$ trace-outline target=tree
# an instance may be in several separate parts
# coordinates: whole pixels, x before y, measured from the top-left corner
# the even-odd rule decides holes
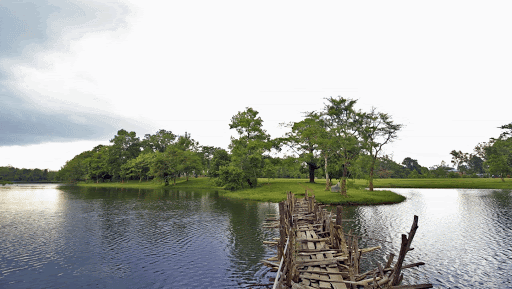
[[[487,158],[486,162],[489,167],[489,172],[494,175],[500,176],[503,182],[505,177],[512,174],[512,138],[502,139],[504,138],[500,138],[493,141],[492,145],[485,149]]]
[[[170,131],[168,131],[161,129],[153,135],[147,133],[141,143],[142,146],[145,151],[156,152],[164,152],[167,147],[173,144],[177,136]]]
[[[403,165],[408,169],[411,171],[414,170],[418,172],[419,174],[421,171],[421,167],[416,159],[413,159],[409,157],[407,157],[402,161],[402,165]]]
[[[331,141],[329,143],[330,148],[333,153],[339,160],[343,170],[342,177],[341,194],[346,196],[346,182],[348,175],[350,165],[356,160],[360,153],[362,148],[361,130],[362,126],[362,117],[361,113],[356,111],[354,107],[358,100],[346,99],[341,97],[335,98],[330,97],[324,108],[323,115],[324,122],[328,132],[331,136]]]
[[[140,183],[144,177],[149,178],[148,174],[151,168],[151,164],[155,155],[154,153],[146,152],[140,154],[137,158],[129,160],[126,164],[123,165],[123,169],[126,171],[126,175],[130,177],[138,178]]]
[[[170,154],[166,154],[167,150],[163,153],[159,152],[155,152],[150,165],[150,170],[149,174],[153,175],[156,178],[165,182],[165,186],[169,184],[169,178],[176,174],[175,165],[175,160],[171,158]]]
[[[108,148],[107,165],[111,175],[115,177],[121,177],[123,181],[125,176],[121,176],[121,166],[127,162],[131,159],[135,158],[140,154],[141,143],[135,132],[128,132],[123,129],[118,131],[116,136],[109,141],[113,144]]]
[[[468,164],[469,160],[471,157],[471,155],[467,153],[464,153],[461,151],[452,150],[450,153],[452,157],[451,163],[463,174],[468,170]]]
[[[208,146],[201,146],[199,152],[203,169],[204,169],[204,173],[205,175],[209,175],[211,169],[211,165],[214,154],[217,150],[222,149],[218,147]]]
[[[109,146],[99,145],[92,149],[93,154],[88,159],[88,175],[90,179],[95,180],[97,184],[101,178],[102,180],[111,178],[107,165],[108,159],[107,161]]]
[[[190,151],[181,151],[177,154],[178,162],[179,160],[178,170],[180,174],[185,174],[186,178],[187,182],[190,175],[194,173],[200,172],[202,169],[201,159],[198,153]]]
[[[364,142],[364,147],[368,152],[371,157],[369,168],[369,191],[374,191],[373,183],[375,166],[379,155],[382,151],[383,146],[391,142],[397,138],[397,132],[404,126],[400,124],[395,124],[388,114],[376,112],[375,108],[372,108],[370,112],[362,115],[362,135]]]
[[[214,151],[211,162],[210,167],[210,171],[208,172],[208,176],[215,178],[219,178],[220,169],[229,165],[231,161],[231,160],[230,156],[226,150],[222,149],[218,149]]]
[[[256,110],[249,107],[244,111],[239,112],[231,118],[230,129],[235,129],[238,134],[238,138],[231,138],[231,143],[229,147],[231,151],[231,166],[240,169],[221,170],[220,174],[225,173],[236,172],[236,175],[242,177],[244,181],[238,181],[235,183],[246,183],[251,188],[257,186],[257,179],[262,173],[264,163],[262,155],[269,151],[273,144],[270,140],[270,137],[262,127],[263,121]],[[224,180],[233,182],[233,178],[221,177],[221,183]],[[242,175],[238,174],[239,170],[243,171]]]
[[[321,153],[319,145],[322,137],[325,131],[318,115],[314,113],[308,113],[304,120],[286,125],[291,128],[291,132],[287,133],[285,138],[281,139],[280,141],[287,144],[297,155],[301,161],[307,165],[309,174],[309,182],[314,184],[315,174],[315,170],[320,169],[320,153]]]

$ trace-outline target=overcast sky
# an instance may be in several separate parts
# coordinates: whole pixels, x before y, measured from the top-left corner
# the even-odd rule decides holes
[[[476,144],[498,136],[501,131],[496,127],[512,122],[512,1],[208,1],[126,1],[0,0],[0,166],[58,169],[74,156],[99,144],[107,144],[119,129],[134,130],[140,137],[164,128],[180,135],[189,132],[200,144],[226,148],[235,132],[229,130],[230,117],[249,106],[260,112],[266,130],[275,138],[287,132],[278,123],[302,120],[303,112],[322,109],[326,98],[331,96],[358,99],[357,108],[368,110],[373,106],[392,115],[395,122],[405,125],[397,140],[384,149],[399,163],[408,156],[429,167],[451,159],[449,152],[454,149],[471,152]]]

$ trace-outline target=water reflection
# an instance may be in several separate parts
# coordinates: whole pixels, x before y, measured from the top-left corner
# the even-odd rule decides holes
[[[277,235],[276,230],[262,229],[261,225],[268,213],[277,213],[277,204],[249,202],[226,199],[216,192],[197,191],[102,189],[43,185],[43,186],[0,187],[0,288],[55,288],[93,287],[98,288],[248,288],[251,282],[268,283],[269,272],[257,262],[275,254],[261,243]],[[369,254],[362,264],[363,269],[375,268],[391,252],[398,254],[400,246],[400,235],[410,229],[414,214],[419,215],[419,228],[413,243],[414,250],[409,253],[406,263],[425,262],[425,266],[408,270],[404,283],[433,283],[435,288],[512,288],[512,194],[510,190],[466,190],[394,189],[408,198],[404,203],[394,205],[350,207],[344,208],[344,230],[352,229],[355,235],[371,237],[363,240],[361,246],[382,245],[383,249]]]
[[[0,190],[1,217],[0,222],[0,248],[3,257],[0,266],[0,288],[7,284],[13,288],[50,287],[149,288],[234,288],[247,287],[250,282],[268,282],[268,272],[257,262],[273,254],[261,241],[275,235],[275,231],[260,229],[266,213],[275,213],[275,205],[234,201],[220,197],[216,192],[157,190],[100,189],[93,188],[44,186],[24,195],[20,190]],[[16,210],[17,203],[33,202],[51,194],[58,196],[58,210],[41,210],[29,206],[21,213]],[[17,213],[19,218],[6,218]]]

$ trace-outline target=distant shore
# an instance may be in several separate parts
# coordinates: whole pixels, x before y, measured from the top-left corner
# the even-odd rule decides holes
[[[478,189],[512,189],[512,178],[505,178],[503,182],[500,178],[434,178],[432,179],[375,179],[374,182],[375,188],[445,188]],[[356,184],[361,185],[366,184],[366,180],[356,180]]]

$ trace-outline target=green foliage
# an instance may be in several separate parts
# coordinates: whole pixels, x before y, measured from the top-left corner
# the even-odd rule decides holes
[[[420,176],[417,170],[412,170],[408,176],[408,178],[415,179],[419,178]]]
[[[134,159],[130,159],[127,163],[122,166],[122,170],[125,171],[127,176],[131,178],[138,178],[141,182],[144,177],[149,178],[149,174],[154,157],[155,157],[155,153],[141,153],[138,157]]]
[[[287,144],[297,155],[300,161],[307,165],[309,177],[309,182],[314,183],[315,171],[320,168],[321,156],[321,151],[323,147],[327,154],[327,150],[325,148],[329,139],[325,129],[325,126],[318,113],[308,113],[304,120],[286,125],[291,128],[291,132],[287,133],[285,138],[281,138],[281,142]]]
[[[502,138],[494,140],[492,144],[485,149],[485,151],[487,158],[486,162],[489,167],[490,174],[500,176],[503,181],[505,177],[512,174],[512,138],[503,139]]]
[[[219,171],[219,175],[217,180],[217,184],[224,187],[224,189],[232,191],[242,189],[244,186],[244,181],[245,175],[242,169],[239,168],[232,165],[227,165],[229,166],[224,166],[220,167]]]
[[[342,178],[341,193],[346,195],[346,180],[348,177],[350,167],[357,159],[362,149],[363,141],[361,136],[363,121],[362,123],[363,115],[354,109],[357,100],[347,99],[341,97],[335,98],[330,97],[326,105],[322,114],[328,132],[331,136],[328,146],[335,158],[339,160],[342,168]]]
[[[23,182],[47,182],[56,181],[56,176],[57,172],[51,171],[47,169],[42,170],[40,169],[27,169],[23,168],[21,169],[10,166],[6,167],[0,167],[0,181],[4,182],[4,184],[11,183],[12,181]]]
[[[227,151],[223,149],[217,149],[213,154],[213,156],[210,165],[210,170],[208,176],[215,178],[219,177],[220,172],[220,168],[223,167],[228,166],[231,161],[231,158]]]
[[[269,152],[274,143],[270,141],[270,137],[262,127],[263,120],[258,116],[258,112],[251,108],[247,108],[242,112],[238,112],[231,120],[230,129],[235,129],[239,134],[238,138],[232,138],[229,148],[231,149],[231,157],[229,166],[219,166],[219,172],[218,183],[230,189],[239,189],[247,186],[253,188],[257,186],[258,182],[257,178],[263,175],[264,162],[263,158],[263,154]],[[229,176],[225,175],[231,173],[234,175]]]
[[[153,135],[147,133],[141,143],[143,150],[147,152],[165,152],[166,148],[174,143],[177,136],[170,131],[168,131],[161,129]]]
[[[421,167],[416,159],[413,159],[409,157],[407,157],[402,161],[402,165],[404,165],[407,169],[411,171],[414,170],[419,173],[421,172]]]
[[[369,187],[370,191],[373,191],[373,185],[374,173],[379,155],[381,153],[383,146],[391,142],[397,138],[397,133],[404,125],[394,123],[390,115],[384,113],[376,112],[375,108],[374,108],[368,113],[363,113],[361,118],[362,120],[362,130],[361,134],[363,139],[363,147],[372,159],[366,161],[368,164],[368,170],[367,174],[369,182]]]

